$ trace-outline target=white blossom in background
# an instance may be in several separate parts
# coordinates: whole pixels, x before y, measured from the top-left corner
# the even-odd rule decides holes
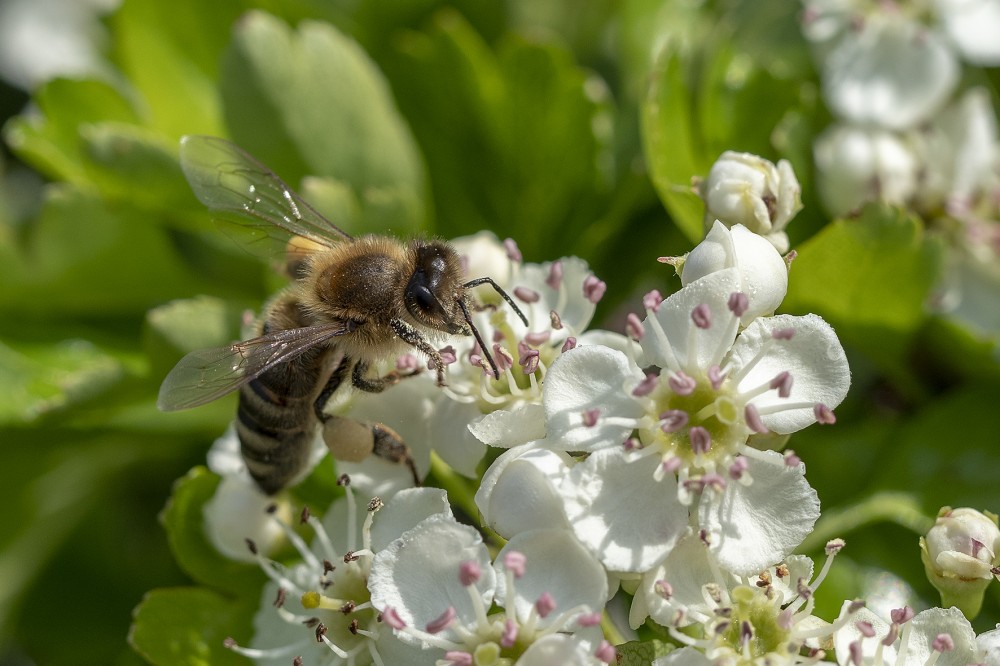
[[[845,124],[834,124],[823,131],[813,146],[814,158],[817,171],[817,186],[825,207],[831,216],[841,216],[858,210],[866,203],[876,201],[903,206],[909,204],[920,192],[921,163],[916,154],[913,143],[897,133],[875,127],[864,127]]]
[[[1000,40],[996,39],[1000,31],[1000,0],[933,0],[932,5],[945,33],[966,61],[975,65],[990,66],[1000,65]]]
[[[698,188],[706,207],[704,226],[707,234],[718,220],[728,227],[741,224],[751,231],[766,238],[782,253],[787,252],[789,243],[785,228],[789,222],[802,207],[800,186],[788,160],[780,160],[776,165],[756,155],[726,150],[714,163],[705,179],[700,182]]]
[[[814,616],[815,595],[843,542],[836,540],[827,545],[827,559],[821,572],[813,579],[813,562],[804,556],[792,556],[751,576],[736,576],[722,568],[695,534],[685,537],[667,560],[644,576],[633,602],[630,624],[637,626],[649,615],[668,630],[672,638],[685,647],[655,661],[655,666],[674,666],[688,664],[781,664],[814,663],[827,656],[821,648],[837,630],[846,625],[864,604],[853,602],[844,603],[839,617],[831,624]]]
[[[383,622],[394,629],[401,640],[425,650],[441,665],[470,666],[501,664],[523,666],[550,664],[605,664],[614,662],[615,650],[605,641],[599,628],[600,612],[607,597],[607,579],[599,563],[566,531],[542,529],[517,533],[497,555],[494,565],[478,531],[447,516],[432,516],[413,527],[376,555],[369,582],[375,607],[381,611]],[[488,614],[494,603],[502,610]]]
[[[846,31],[824,59],[821,76],[825,102],[836,115],[849,122],[898,130],[908,129],[925,120],[942,107],[953,92],[958,82],[960,69],[956,55],[942,36],[901,14],[893,12],[874,12],[864,18],[859,28]]]
[[[757,571],[787,554],[807,535],[819,513],[817,497],[804,478],[804,466],[793,456],[755,450],[747,441],[754,434],[794,432],[816,422],[833,422],[832,410],[845,396],[851,379],[845,354],[832,328],[816,315],[757,318],[741,332],[740,319],[750,300],[740,291],[741,275],[736,267],[719,270],[692,282],[662,302],[647,298],[647,317],[634,331],[641,347],[641,358],[595,344],[564,353],[549,370],[543,402],[547,425],[546,448],[591,454],[572,468],[559,490],[566,498],[567,515],[578,538],[589,545],[611,572],[644,572],[664,559],[687,527],[689,507],[700,501],[697,513],[701,528],[709,531],[713,551],[733,572]],[[646,374],[641,367],[661,368]]]
[[[345,664],[356,666],[395,664],[434,666],[434,660],[424,651],[398,640],[373,607],[368,583],[375,554],[408,529],[433,516],[451,516],[450,508],[444,490],[425,488],[403,490],[385,506],[376,498],[365,507],[357,507],[347,477],[340,477],[347,493],[330,507],[322,521],[303,510],[302,521],[312,527],[315,537],[311,549],[284,519],[273,518],[298,552],[302,561],[287,567],[268,560],[250,542],[250,549],[270,580],[262,592],[261,607],[254,619],[254,636],[247,647],[227,638],[226,647],[262,665],[285,666],[290,663],[337,666]]]
[[[910,606],[892,610],[889,618],[883,618],[867,609],[860,609],[849,622],[834,633],[834,645],[837,662],[843,666],[881,666],[885,664],[899,664],[903,666],[922,666],[929,663],[938,666],[966,666],[976,663],[980,655],[975,634],[969,622],[957,608],[931,608],[916,615]]]

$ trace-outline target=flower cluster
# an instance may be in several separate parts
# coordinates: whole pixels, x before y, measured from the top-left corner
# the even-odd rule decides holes
[[[821,72],[824,99],[837,120],[817,138],[814,147],[818,189],[828,211],[835,216],[851,213],[870,201],[880,201],[910,209],[940,230],[952,248],[945,281],[935,299],[937,308],[968,324],[975,332],[996,335],[999,323],[985,304],[995,298],[1000,285],[1000,140],[990,92],[981,86],[958,91],[963,75],[961,61],[974,66],[1000,65],[1000,10],[993,0],[943,0],[929,3],[871,2],[864,0],[804,0],[803,31],[812,43]]]
[[[586,330],[606,286],[576,257],[543,264],[523,263],[515,244],[484,235],[455,241],[471,266],[490,271],[526,314],[527,325],[488,297],[474,317],[501,375],[495,378],[478,343],[465,339],[446,346],[449,384],[442,391],[427,372],[392,388],[377,400],[356,394],[331,409],[359,420],[385,422],[403,434],[424,474],[433,449],[456,471],[471,477],[488,446],[504,449],[481,476],[473,497],[483,529],[455,519],[444,490],[404,487],[407,476],[385,462],[339,463],[367,494],[381,488],[382,498],[359,508],[344,474],[345,494],[319,520],[305,512],[301,521],[316,535],[310,547],[291,525],[288,497],[266,498],[253,488],[237,457],[232,432],[219,440],[211,465],[224,479],[204,513],[211,540],[223,554],[257,562],[269,577],[249,645],[226,644],[259,663],[430,664],[438,666],[518,666],[615,663],[618,652],[609,637],[655,625],[677,648],[655,666],[718,664],[807,664],[832,659],[843,665],[997,663],[1000,630],[978,636],[957,608],[925,610],[847,599],[831,622],[817,617],[815,595],[845,542],[832,539],[818,574],[811,559],[794,554],[820,517],[819,501],[798,455],[784,447],[790,435],[813,424],[831,424],[852,380],[846,356],[833,328],[817,315],[777,314],[789,284],[786,224],[801,206],[796,178],[789,165],[726,152],[699,187],[712,220],[704,240],[683,257],[666,258],[679,274],[680,286],[666,298],[654,290],[642,297],[642,312],[627,315],[624,335]],[[921,545],[928,574],[953,594],[972,580],[971,604],[996,574],[1000,536],[993,515],[948,509]],[[295,563],[283,565],[270,558],[289,543],[298,554]],[[604,611],[615,597],[624,602],[616,629]],[[398,365],[417,368],[415,359],[403,358]]]

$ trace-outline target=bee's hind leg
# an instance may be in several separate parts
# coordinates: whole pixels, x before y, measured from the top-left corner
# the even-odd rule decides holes
[[[420,485],[419,475],[409,448],[398,433],[384,424],[358,421],[347,417],[335,416],[328,416],[323,423],[323,438],[332,455],[335,459],[347,462],[360,462],[372,454],[391,462],[405,464],[411,473],[416,486]]]

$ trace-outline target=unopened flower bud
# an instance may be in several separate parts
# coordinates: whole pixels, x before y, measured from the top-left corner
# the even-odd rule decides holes
[[[945,506],[939,513],[934,525],[925,536],[920,539],[921,556],[928,578],[942,595],[942,606],[956,605],[969,618],[975,617],[980,608],[985,590],[993,577],[991,569],[999,563],[997,552],[1000,547],[1000,531],[996,515],[967,508],[952,509]]]
[[[699,188],[699,192],[706,205],[705,230],[709,231],[716,220],[723,222],[728,228],[740,223],[751,231],[767,238],[781,253],[788,250],[788,239],[783,229],[802,207],[800,186],[789,162],[782,160],[776,165],[754,154],[725,151],[713,165],[708,175]]]

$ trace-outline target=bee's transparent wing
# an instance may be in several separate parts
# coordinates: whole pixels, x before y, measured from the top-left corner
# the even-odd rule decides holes
[[[191,352],[182,358],[166,377],[160,389],[157,404],[161,411],[173,411],[195,407],[212,401],[236,389],[277,365],[291,360],[310,348],[355,329],[353,322],[339,322],[278,331],[228,346]]]
[[[269,236],[270,226],[276,226],[294,235],[302,236],[328,247],[351,237],[314,209],[273,172],[241,148],[227,140],[210,136],[191,135],[182,137],[180,147],[180,165],[196,197],[211,210],[227,214],[226,221],[237,220],[249,242]]]

